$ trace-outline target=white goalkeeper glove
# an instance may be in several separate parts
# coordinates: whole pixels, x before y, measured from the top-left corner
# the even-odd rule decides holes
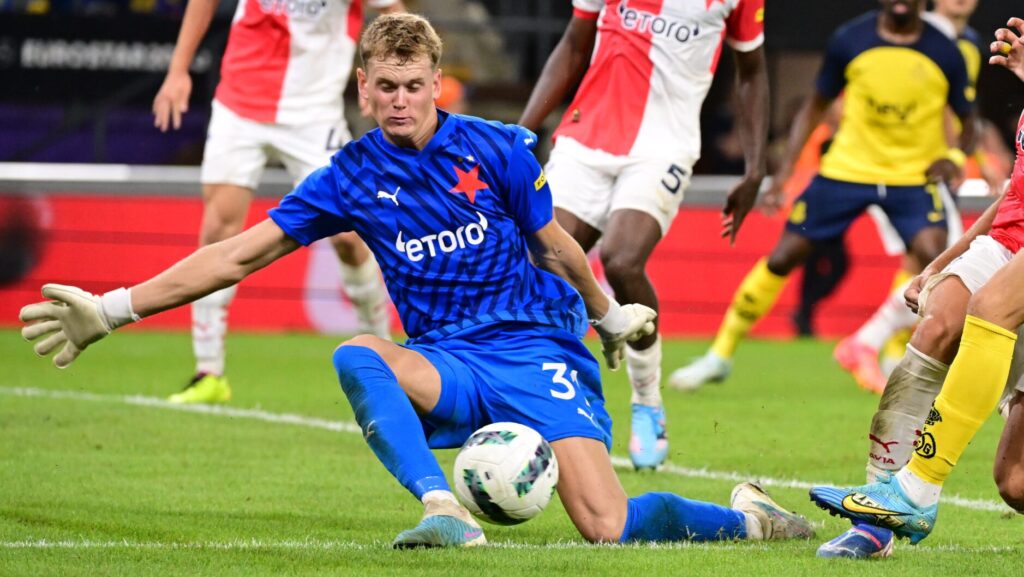
[[[34,345],[34,351],[41,356],[45,356],[63,344],[63,348],[54,356],[53,363],[58,368],[66,368],[91,344],[105,337],[113,330],[123,325],[141,319],[131,309],[130,291],[122,288],[106,293],[101,297],[87,292],[76,287],[56,284],[47,284],[42,287],[42,296],[51,300],[24,306],[18,317],[28,325],[22,328],[21,334],[27,340],[32,341],[47,336]]]
[[[627,342],[632,342],[654,333],[655,328],[654,321],[657,314],[654,310],[646,306],[638,304],[621,305],[609,296],[609,307],[607,313],[599,320],[591,320],[591,324],[599,335],[602,342],[602,350],[608,367],[614,371],[619,368],[624,355],[624,348]]]

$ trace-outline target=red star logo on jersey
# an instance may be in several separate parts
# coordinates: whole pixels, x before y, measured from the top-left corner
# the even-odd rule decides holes
[[[455,166],[453,166],[455,172],[458,179],[457,183],[449,192],[455,194],[461,193],[465,194],[469,201],[474,204],[477,191],[482,190],[489,190],[489,186],[478,178],[479,164],[466,172]]]

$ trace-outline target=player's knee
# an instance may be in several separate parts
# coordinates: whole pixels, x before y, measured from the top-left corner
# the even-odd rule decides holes
[[[587,541],[595,543],[615,543],[619,542],[624,526],[625,520],[612,515],[593,515],[580,522],[575,522],[580,533]]]
[[[358,335],[344,342],[336,348],[332,356],[332,361],[339,375],[352,374],[370,363],[379,362],[380,356],[375,346],[381,338],[371,335]]]
[[[1005,503],[1019,513],[1024,513],[1024,472],[1018,469],[1011,471],[996,471],[996,482],[999,493]]]
[[[920,323],[915,330],[910,343],[915,349],[928,356],[943,362],[948,362],[954,355],[959,343],[963,327],[963,319],[957,315],[946,314],[945,310],[930,312]]]
[[[605,275],[614,285],[616,281],[627,281],[642,277],[645,273],[645,264],[644,260],[627,251],[617,250],[612,250],[606,251],[602,250],[601,255],[601,259]]]
[[[1007,299],[1005,291],[995,290],[986,284],[971,297],[967,307],[967,313],[972,316],[1008,329],[1019,326],[1024,320],[1024,309],[1014,305],[1011,299]]]

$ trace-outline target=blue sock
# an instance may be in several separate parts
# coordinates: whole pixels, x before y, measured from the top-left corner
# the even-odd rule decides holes
[[[746,537],[745,515],[738,511],[710,503],[686,499],[671,493],[660,492],[646,494],[629,499],[627,520],[620,541],[705,541],[742,539]]]
[[[349,401],[368,444],[385,467],[402,485],[419,499],[429,490],[450,490],[448,483],[428,445],[419,418],[393,372],[380,356],[370,348],[359,346],[341,346],[334,352],[333,361],[341,386]]]

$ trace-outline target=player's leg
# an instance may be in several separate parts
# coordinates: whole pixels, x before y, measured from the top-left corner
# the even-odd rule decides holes
[[[708,382],[718,382],[724,380],[731,371],[732,359],[740,342],[760,319],[771,310],[783,288],[788,274],[797,267],[803,264],[814,248],[812,241],[798,233],[787,229],[782,235],[769,257],[759,260],[743,279],[733,297],[709,351],[689,365],[674,371],[669,378],[669,385],[680,390],[693,390]]]
[[[201,245],[211,244],[238,234],[242,230],[254,190],[258,183],[267,160],[261,128],[258,124],[241,118],[214,100],[201,171],[204,205],[199,240]],[[194,302],[192,306],[192,337],[196,366],[195,375],[183,390],[169,397],[169,401],[181,403],[201,403],[224,402],[230,400],[231,393],[224,373],[228,307],[236,293],[236,287],[229,287],[215,292]]]
[[[928,282],[926,290],[926,305],[922,312],[923,318],[916,328],[904,355],[890,376],[870,426],[867,466],[867,483],[886,480],[906,465],[932,403],[941,389],[959,344],[970,295],[986,283],[997,270],[1010,259],[1010,252],[988,237],[981,237],[973,243],[967,252]],[[819,556],[868,558],[887,555],[891,551],[892,535],[887,529],[873,528],[861,524],[825,544],[818,551]]]
[[[339,259],[342,283],[346,295],[355,308],[359,323],[358,332],[371,334],[383,338],[390,338],[390,315],[386,290],[376,260],[368,247],[355,232],[337,234],[329,239]]]
[[[815,241],[841,238],[852,221],[862,213],[873,197],[874,187],[847,183],[819,176],[815,177],[794,204],[782,236],[769,257],[759,261],[743,280],[735,293],[710,349],[706,354],[689,365],[673,372],[669,379],[669,385],[682,390],[692,390],[708,382],[723,380],[730,372],[732,358],[739,343],[749,331],[774,305],[790,272],[804,263],[811,252]]]
[[[1024,321],[1024,301],[1018,288],[1024,280],[1024,255],[1018,254],[973,295],[967,309],[967,316],[958,352],[943,386],[927,417],[914,453],[908,465],[887,482],[871,484],[845,492],[814,488],[811,497],[837,514],[887,526],[915,543],[928,535],[933,528],[941,486],[977,430],[996,406],[1009,374],[1017,329]]]
[[[533,428],[551,444],[559,464],[558,490],[563,504],[580,533],[590,541],[720,539],[793,535],[806,536],[806,521],[782,510],[752,489],[737,490],[735,502],[742,512],[704,502],[693,501],[668,493],[655,493],[628,499],[617,478],[608,453],[611,440],[611,420],[605,408],[598,363],[577,337],[563,330],[537,326],[500,334],[467,348],[460,342],[454,352],[473,364],[480,386],[481,400],[491,420],[516,422]]]
[[[395,547],[470,546],[485,543],[482,530],[456,499],[428,444],[422,419],[437,417],[437,411],[447,412],[439,419],[450,418],[455,409],[457,393],[450,388],[446,396],[442,387],[442,369],[448,376],[452,370],[449,365],[436,366],[420,352],[372,335],[360,335],[346,342],[334,352],[333,362],[342,388],[352,407],[365,439],[383,465],[407,490],[424,503],[425,513],[420,525],[396,537]]]
[[[1006,421],[996,454],[994,466],[994,476],[997,487],[1004,502],[1019,513],[1024,513],[1024,393],[1018,390],[1012,390],[1005,411]]]
[[[661,373],[662,351],[660,336],[656,333],[626,345],[626,368],[632,391],[631,400],[631,435],[628,452],[636,468],[655,468],[663,463],[668,453],[666,418],[661,392]],[[614,210],[610,216],[600,250],[605,276],[617,299],[622,302],[639,303],[658,311],[658,302],[655,290],[646,273],[646,264],[653,250],[662,236],[662,227],[649,213],[631,209]]]
[[[864,389],[881,395],[889,373],[883,370],[879,359],[883,349],[900,348],[897,359],[902,358],[905,347],[910,337],[910,332],[918,317],[904,304],[903,293],[914,274],[921,269],[908,269],[908,264],[918,264],[917,259],[907,256],[905,244],[883,209],[876,204],[868,208],[868,214],[874,221],[886,253],[892,256],[903,255],[903,264],[894,276],[887,297],[869,319],[853,334],[841,340],[833,351],[833,355],[839,366],[852,374],[856,383]],[[902,330],[906,331],[906,338],[890,348],[889,343],[895,334]]]
[[[733,491],[733,508],[685,498],[669,492],[648,493],[629,499],[620,484],[604,444],[593,438],[569,437],[551,443],[559,464],[559,479],[558,488],[560,499],[572,521],[584,538],[593,542],[675,541],[698,541],[748,539],[810,538],[814,533],[807,520],[780,507],[759,489],[749,484],[742,484]]]
[[[606,277],[618,301],[643,304],[655,310],[659,308],[655,289],[647,275],[646,267],[653,250],[670,228],[689,183],[693,162],[687,159],[662,159],[630,158],[625,161],[613,186],[609,217],[600,249],[600,254]],[[636,468],[654,468],[664,462],[668,453],[665,413],[661,395],[662,344],[659,333],[655,333],[627,345],[625,357],[628,377],[632,388],[631,407],[632,413],[629,455]]]

